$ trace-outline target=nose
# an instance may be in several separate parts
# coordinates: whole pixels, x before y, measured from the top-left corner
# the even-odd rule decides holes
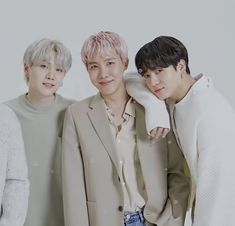
[[[104,78],[108,77],[108,68],[106,66],[102,66],[100,69],[99,73],[99,77],[102,78]]]
[[[48,72],[46,78],[47,76],[47,80],[48,79],[54,80],[55,78],[55,68],[51,67],[49,67]]]
[[[151,85],[151,86],[155,86],[161,83],[160,82],[160,81],[157,75],[153,72],[150,73],[149,81]]]

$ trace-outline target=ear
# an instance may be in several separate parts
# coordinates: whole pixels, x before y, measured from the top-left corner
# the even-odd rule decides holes
[[[124,66],[125,66],[124,70],[126,70],[128,67],[129,63],[129,59],[127,58],[124,62]]]
[[[185,73],[186,71],[186,64],[184,60],[182,59],[178,62],[177,67],[177,71],[179,71],[181,73]]]
[[[30,67],[28,64],[24,64],[24,72],[25,78],[28,83],[29,79],[29,74],[28,76]]]
[[[30,67],[28,64],[24,64],[24,71],[25,75],[28,74]]]

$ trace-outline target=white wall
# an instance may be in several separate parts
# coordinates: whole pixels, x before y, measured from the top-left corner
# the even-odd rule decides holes
[[[124,37],[129,47],[130,64],[129,70],[135,70],[134,57],[137,50],[145,43],[160,35],[171,35],[181,40],[188,47],[190,58],[190,66],[192,74],[204,73],[212,77],[216,86],[229,100],[235,107],[235,93],[233,89],[235,82],[234,68],[235,50],[235,28],[234,24],[235,18],[234,10],[235,4],[233,0],[165,0],[84,0],[19,0],[0,0],[0,65],[1,71],[0,80],[0,101],[4,101],[24,93],[27,89],[23,79],[22,62],[22,57],[26,47],[34,40],[46,37],[58,39],[65,43],[71,50],[73,55],[73,65],[71,70],[65,78],[64,85],[58,93],[70,98],[81,99],[96,92],[89,82],[87,74],[80,58],[80,49],[84,40],[90,35],[101,30],[109,30],[117,32]]]

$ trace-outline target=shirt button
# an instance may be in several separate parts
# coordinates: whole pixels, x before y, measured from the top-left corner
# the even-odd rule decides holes
[[[119,143],[122,141],[119,139],[116,141]]]
[[[168,140],[168,144],[171,144],[173,142],[170,140]]]
[[[123,207],[122,206],[118,206],[118,209],[121,213],[123,211]]]
[[[178,200],[174,200],[173,202],[174,204],[178,204]]]
[[[167,168],[163,169],[166,171],[169,169]]]
[[[120,159],[119,164],[122,165],[123,163],[122,159],[121,161]]]
[[[125,219],[128,220],[129,220],[131,216],[129,215],[131,214],[127,214],[126,216],[125,214]]]
[[[122,186],[125,186],[125,182],[122,182]]]

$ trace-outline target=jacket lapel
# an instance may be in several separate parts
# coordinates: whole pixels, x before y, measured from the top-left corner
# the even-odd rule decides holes
[[[103,100],[99,93],[91,100],[90,106],[91,110],[88,113],[89,118],[95,130],[97,135],[99,138],[105,149],[109,155],[117,170],[119,175],[120,169],[118,162],[118,159],[116,149],[115,142],[112,136],[111,130],[110,129],[106,111],[105,112],[105,107],[103,101]]]

